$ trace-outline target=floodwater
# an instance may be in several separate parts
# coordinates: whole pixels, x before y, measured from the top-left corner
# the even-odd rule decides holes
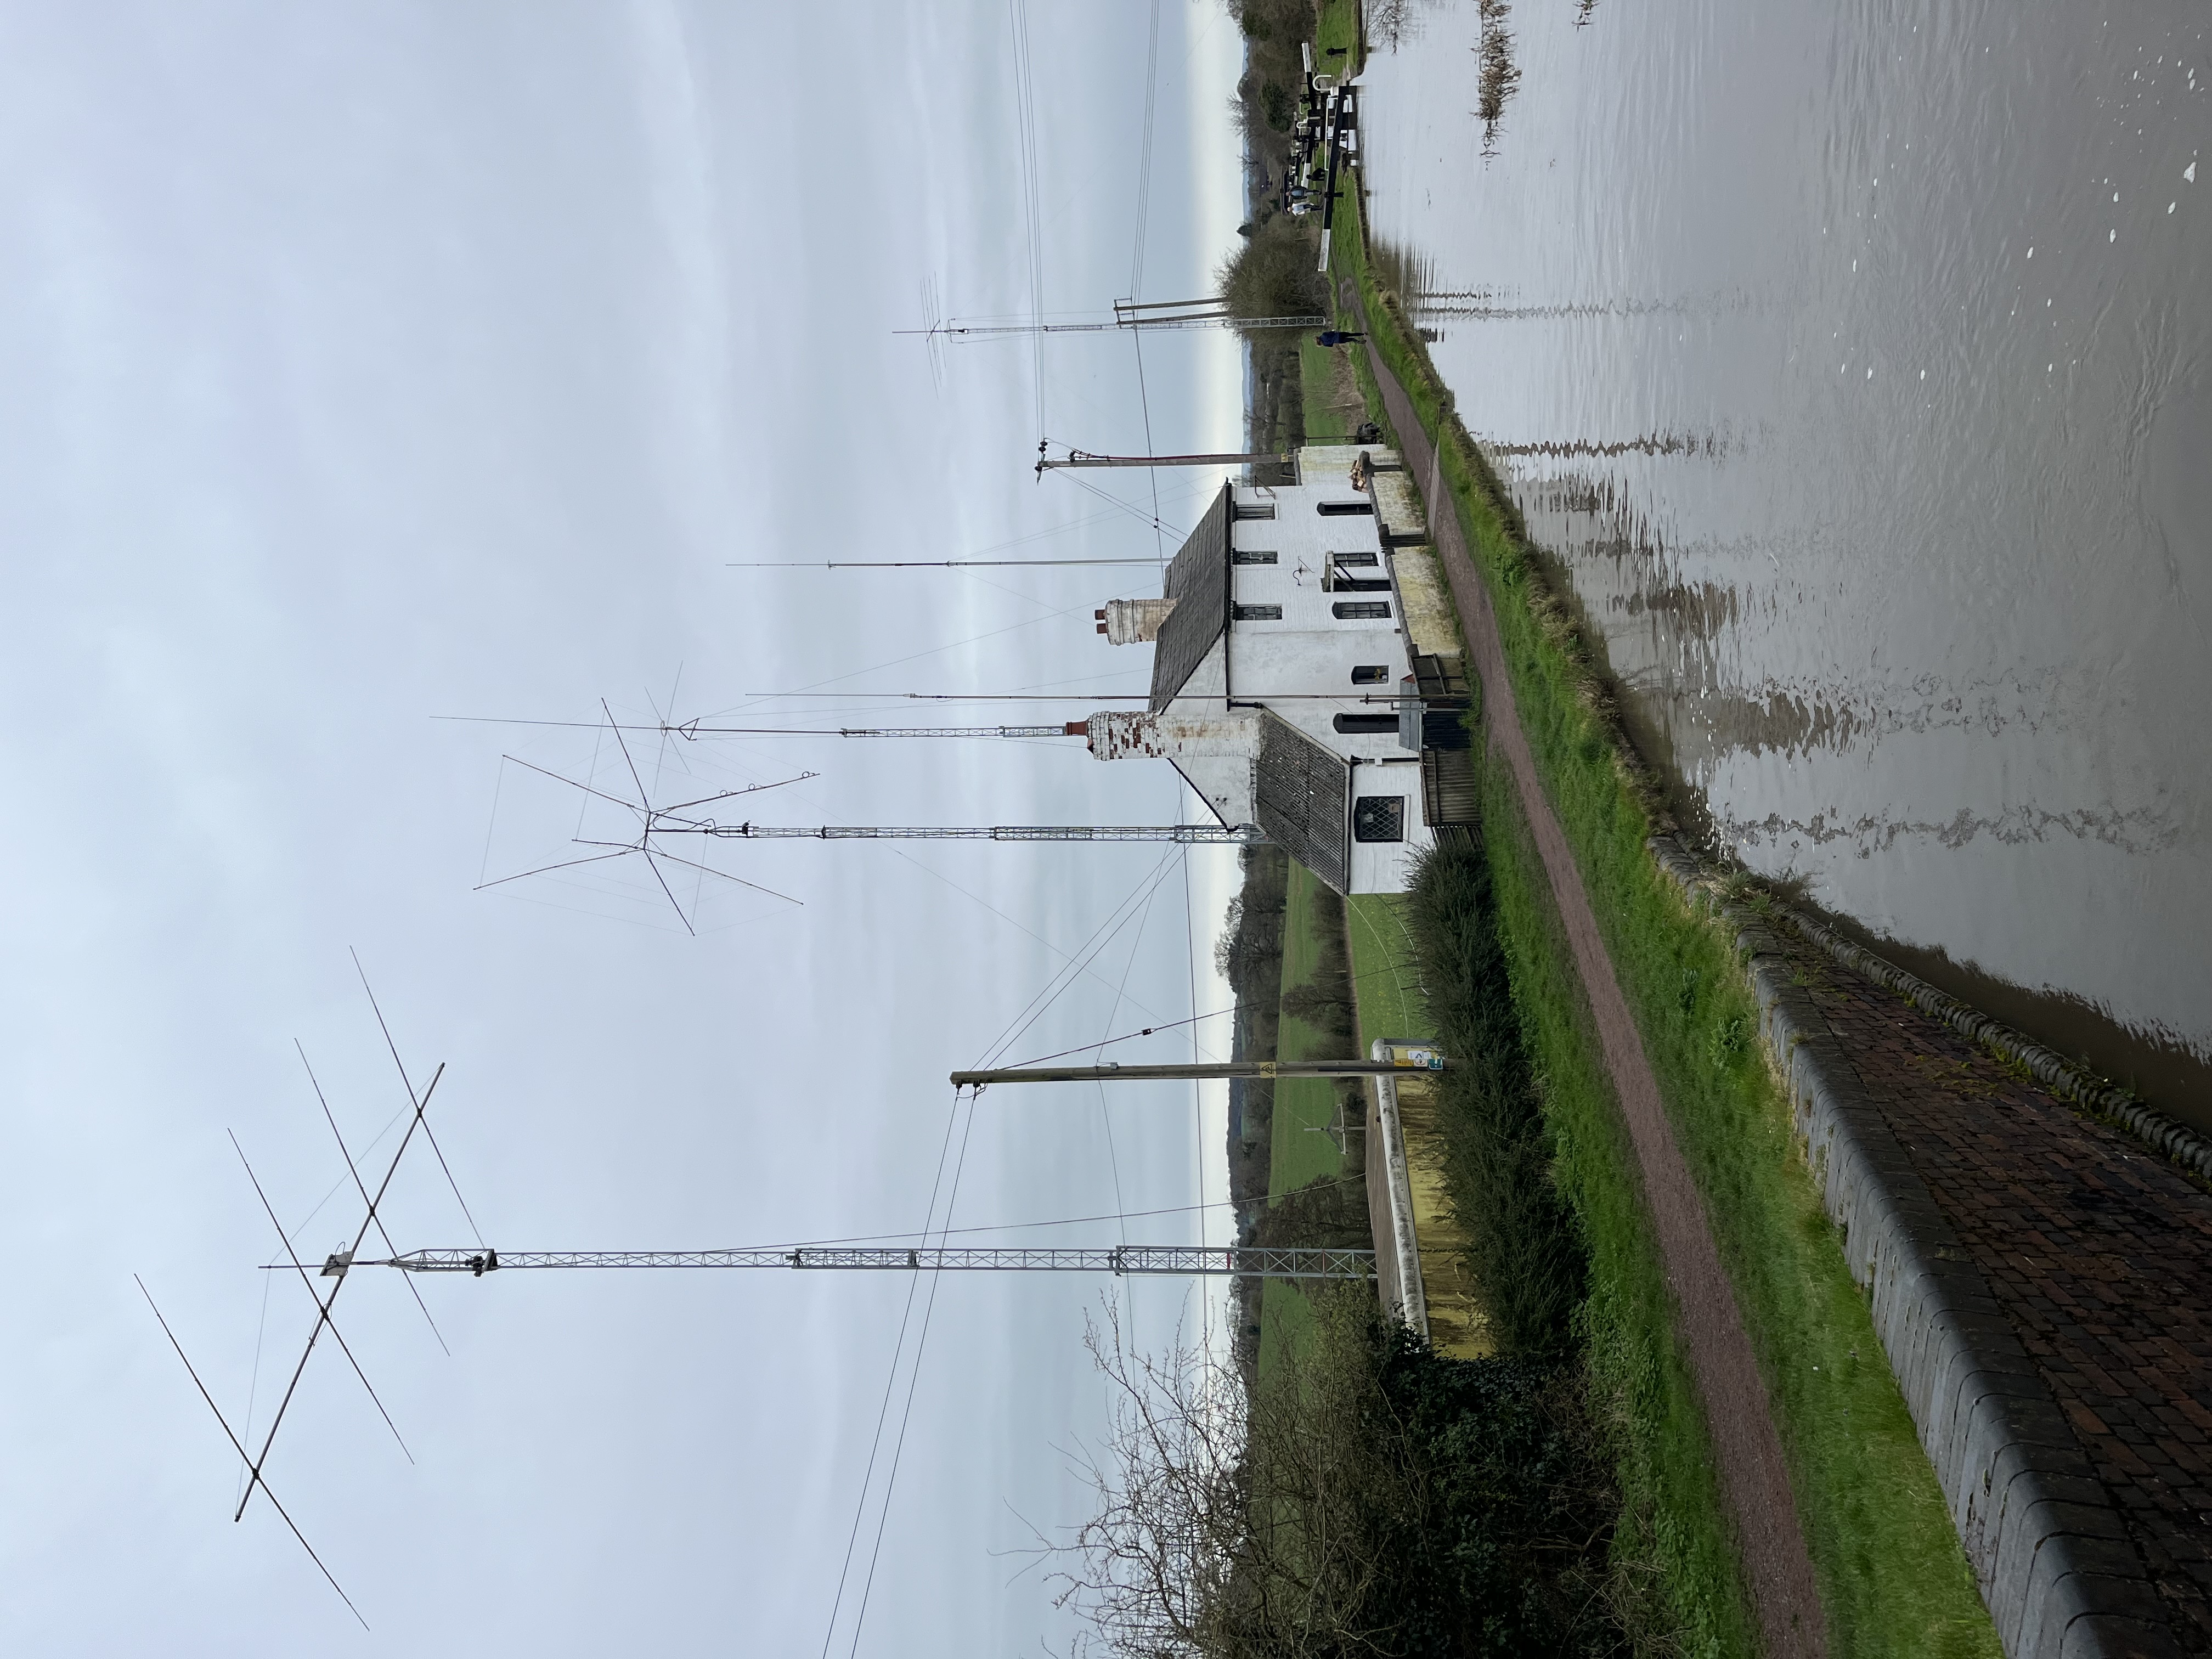
[[[2212,23],[2203,6],[1773,5],[1757,0],[1519,4],[1504,21],[1518,76],[1486,138],[1477,6],[1414,3],[1399,41],[1375,43],[1362,133],[1375,235],[1406,249],[1402,282],[1469,428],[1495,447],[1539,543],[1559,561],[1630,696],[1632,726],[1716,837],[1758,871],[1806,877],[1812,899],[1926,976],[2136,1086],[2179,1115],[2212,1126]]]

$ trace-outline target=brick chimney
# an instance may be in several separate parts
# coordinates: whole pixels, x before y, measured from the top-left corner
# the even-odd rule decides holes
[[[1249,711],[1194,714],[1108,711],[1093,714],[1086,722],[1070,724],[1069,732],[1085,732],[1092,754],[1102,760],[1137,757],[1257,758],[1261,738],[1260,716]]]

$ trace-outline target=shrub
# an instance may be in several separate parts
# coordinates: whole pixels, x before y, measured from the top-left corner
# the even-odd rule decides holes
[[[1258,226],[1250,238],[1242,240],[1216,272],[1218,289],[1229,313],[1240,319],[1322,314],[1328,299],[1325,281],[1316,268],[1317,241],[1290,216],[1278,215]]]
[[[1509,1352],[1544,1352],[1565,1346],[1585,1279],[1585,1254],[1551,1175],[1551,1152],[1497,933],[1488,864],[1473,834],[1441,841],[1424,859],[1414,878],[1409,917],[1437,1039],[1453,1064],[1440,1079],[1439,1097],[1445,1127],[1447,1188],[1468,1244],[1472,1273],[1502,1346]]]
[[[1184,1347],[1159,1360],[1127,1354],[1113,1324],[1092,1333],[1091,1350],[1117,1395],[1116,1430],[1090,1472],[1103,1506],[1064,1557],[1063,1595],[1093,1620],[1107,1648],[1130,1659],[1398,1659],[1398,1656],[1597,1656],[1625,1651],[1605,1563],[1618,1502],[1583,1401],[1579,1367],[1548,1359],[1443,1359],[1402,1327],[1379,1320],[1365,1291],[1344,1286],[1321,1297],[1316,1339],[1248,1397],[1214,1361]]]

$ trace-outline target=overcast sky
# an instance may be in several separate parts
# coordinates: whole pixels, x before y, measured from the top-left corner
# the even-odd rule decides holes
[[[1147,480],[1032,481],[1040,400],[1024,345],[926,347],[891,330],[1031,305],[1030,197],[1047,309],[1204,293],[1237,219],[1233,27],[1212,0],[1160,0],[1155,76],[1145,6],[1028,6],[1035,156],[1025,165],[1014,22],[1001,0],[805,9],[737,3],[105,4],[0,6],[0,673],[7,677],[3,1173],[7,1571],[0,1644],[22,1653],[822,1653],[908,1285],[903,1276],[518,1274],[422,1285],[453,1352],[442,1354],[394,1274],[354,1281],[338,1321],[414,1454],[404,1457],[337,1353],[316,1354],[270,1466],[270,1481],[375,1628],[357,1628],[263,1502],[234,1528],[235,1461],[131,1283],[141,1273],[234,1422],[264,1424],[313,1312],[298,1283],[254,1271],[276,1245],[224,1132],[234,1129],[285,1224],[318,1256],[355,1224],[340,1163],[292,1044],[302,1042],[356,1146],[405,1103],[347,955],[357,948],[417,1074],[447,1062],[433,1115],[477,1226],[507,1249],[690,1247],[902,1232],[921,1224],[952,1104],[944,1073],[983,1057],[1102,926],[1106,944],[1006,1053],[1018,1061],[1217,1005],[1203,963],[1225,887],[1221,855],[1162,860],[1160,848],[724,847],[716,861],[803,904],[697,878],[685,929],[638,862],[471,890],[567,847],[581,799],[500,757],[620,784],[620,757],[588,732],[435,723],[433,715],[757,717],[765,725],[1066,719],[1084,705],[888,705],[886,691],[1135,689],[1147,665],[1095,637],[1088,612],[1112,593],[1158,590],[1152,568],[883,574],[726,569],[729,560],[957,557],[1000,544],[1049,558],[1154,553]],[[1073,1630],[1018,1551],[1085,1510],[1061,1453],[1101,1424],[1081,1329],[1107,1285],[974,1277],[940,1288],[859,1650],[915,1655],[1063,1650]],[[776,823],[1164,822],[1187,811],[1165,768],[1099,765],[1074,744],[769,739],[641,750],[659,799],[818,772],[744,809]],[[1185,1091],[1000,1091],[962,1128],[957,1227],[1191,1206],[1220,1146]],[[1146,349],[1150,438],[1161,450],[1237,445],[1240,371],[1230,342],[1193,338]],[[1043,433],[1086,447],[1138,449],[1147,431],[1126,338],[1046,350]],[[400,1248],[472,1241],[434,1162],[409,1158],[388,1209]],[[1173,1330],[1183,1290],[1125,1286],[1146,1341]],[[872,1501],[830,1649],[848,1652],[879,1512]],[[1180,532],[1203,481],[1161,473],[1159,517]],[[1136,1241],[1195,1237],[1194,1216],[1129,1222]],[[1109,1224],[1010,1234],[1035,1243],[1119,1240]],[[1155,99],[1141,273],[1137,268],[1147,85]],[[1120,1055],[1187,1054],[1187,1027]]]

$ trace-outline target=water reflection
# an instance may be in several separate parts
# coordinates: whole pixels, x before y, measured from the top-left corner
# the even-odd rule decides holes
[[[1706,1],[1516,16],[1510,136],[1482,162],[1481,8],[1431,9],[1369,68],[1363,142],[1382,275],[1437,337],[1431,349],[1630,694],[1623,716],[1718,836],[1758,868],[1809,877],[1815,896],[1934,975],[2212,1125],[2212,231],[2195,169],[2212,135],[2212,76],[2201,10],[2178,3],[2104,17],[1987,3],[1929,13],[1863,2],[1833,10]]]

